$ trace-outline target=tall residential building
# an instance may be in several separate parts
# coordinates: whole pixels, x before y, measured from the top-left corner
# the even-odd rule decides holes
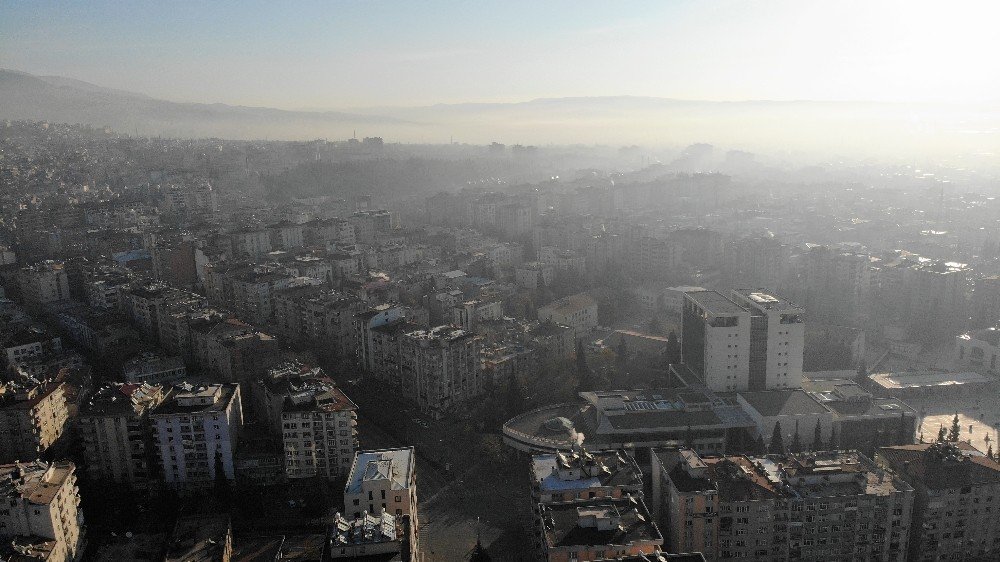
[[[802,382],[805,324],[804,319],[804,309],[786,300],[771,294],[762,289],[739,289],[732,292],[732,299],[750,312],[749,372],[749,391],[760,390],[799,388]]]
[[[897,474],[916,489],[908,561],[926,561],[950,559],[969,560],[1000,560],[1000,519],[996,516],[1000,510],[1000,465],[966,442],[941,442],[939,443],[907,445],[881,448],[876,454],[876,461]]]
[[[257,382],[255,392],[260,398],[267,422],[282,435],[286,477],[291,478],[303,478],[319,476],[332,479],[345,476],[351,465],[357,445],[357,407],[319,367],[311,368],[292,360],[271,368],[262,380]]]
[[[769,455],[765,457],[731,457],[701,458],[691,451],[656,451],[653,456],[653,495],[670,540],[666,549],[673,551],[690,551],[699,546],[707,560],[873,560],[901,562],[905,560],[914,498],[913,488],[902,479],[878,466],[862,454],[850,450],[793,455]]]
[[[326,286],[313,286],[307,285],[293,287],[277,291],[274,296],[274,326],[279,336],[292,342],[311,345],[318,345],[330,351],[335,357],[345,357],[353,350],[354,316],[368,307],[361,299],[338,292]]]
[[[25,459],[39,458],[59,442],[68,424],[68,412],[64,383],[47,383],[9,382],[0,387],[0,462],[10,462]]]
[[[749,386],[749,371],[751,322],[750,312],[714,290],[686,292],[682,318],[682,361],[687,368],[711,390],[726,392],[747,390]]]
[[[361,451],[356,454],[346,483],[344,495],[344,514],[357,520],[364,513],[375,515],[383,511],[398,516],[408,516],[410,521],[409,538],[412,553],[419,554],[419,527],[416,476],[416,464],[414,450],[411,446],[407,448]]]
[[[85,532],[83,514],[79,507],[80,501],[79,490],[76,484],[75,465],[68,461],[53,462],[36,461],[25,463],[17,463],[0,466],[0,502],[4,502],[0,514],[0,535],[13,538],[14,551],[25,553],[24,557],[15,556],[8,560],[30,560],[35,558],[51,562],[72,562],[80,559],[83,553]]]
[[[211,485],[216,475],[216,468],[220,463],[227,479],[233,480],[234,476],[233,456],[238,436],[243,424],[243,415],[239,384],[213,384],[206,386],[179,385],[170,389],[164,399],[150,413],[154,445],[162,472],[164,482],[170,487],[185,488]]]
[[[474,333],[449,326],[440,326],[427,330],[417,330],[406,333],[399,341],[399,373],[403,395],[415,401],[422,411],[434,417],[439,417],[453,407],[467,402],[482,394],[485,382],[480,358],[481,338]]]
[[[129,383],[109,383],[100,388],[82,405],[77,423],[86,461],[86,470],[92,480],[125,483],[137,488],[146,484],[154,477],[156,461],[151,446],[151,435],[148,424],[150,411],[163,399],[163,389],[158,386]]]

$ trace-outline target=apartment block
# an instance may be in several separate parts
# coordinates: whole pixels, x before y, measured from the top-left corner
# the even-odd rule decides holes
[[[347,481],[344,494],[344,514],[355,519],[359,518],[364,514],[376,515],[384,512],[398,516],[407,516],[409,520],[409,543],[413,554],[419,553],[419,527],[415,453],[412,447],[407,448],[361,451],[356,453]]]
[[[26,307],[36,309],[46,303],[69,299],[70,295],[69,280],[64,262],[55,261],[46,261],[22,268],[18,271],[17,280],[22,299]]]
[[[1000,558],[1000,520],[997,516],[1000,505],[1000,465],[966,442],[940,442],[880,448],[876,455],[876,461],[912,485],[915,490],[913,520],[908,548],[908,561],[926,561],[952,559],[965,560],[984,560]]]
[[[419,329],[405,333],[399,340],[399,377],[403,395],[414,401],[424,413],[439,418],[452,408],[467,402],[482,394],[485,382],[480,358],[481,338],[474,333],[449,326],[440,326],[427,330]]]
[[[49,451],[59,442],[67,428],[69,416],[64,383],[40,383],[26,382],[9,382],[0,387],[0,462],[9,462],[24,459],[38,458]]]
[[[260,397],[262,408],[268,422],[282,437],[285,469],[287,478],[305,478],[318,476],[331,479],[345,476],[350,468],[357,445],[357,407],[320,368],[307,366],[291,360],[271,368],[262,380],[256,383],[255,393]]]
[[[152,437],[149,426],[149,413],[164,399],[164,389],[159,386],[129,383],[109,383],[96,390],[82,406],[77,421],[77,425],[86,461],[86,470],[91,479],[99,481],[122,483],[138,488],[146,485],[156,477],[156,460],[152,450]]]
[[[149,414],[153,433],[153,442],[165,484],[172,487],[185,489],[210,486],[216,475],[216,468],[220,463],[226,478],[232,480],[234,476],[233,456],[239,433],[243,425],[243,414],[239,384],[213,384],[205,386],[182,385],[171,388],[165,397]]]
[[[691,450],[657,450],[653,456],[653,491],[668,538],[667,550],[688,552],[699,549],[708,560],[812,560],[817,561],[857,559],[901,562],[905,560],[914,502],[914,489],[898,476],[881,468],[865,456],[853,451],[816,452],[808,454],[701,458]]]
[[[9,560],[25,560],[40,559],[49,562],[74,562],[82,556],[85,545],[85,531],[83,513],[79,507],[80,501],[79,490],[76,483],[75,465],[68,461],[49,462],[34,461],[0,466],[0,495],[3,507],[0,511],[0,527],[4,536],[13,538],[11,545],[15,553]]]

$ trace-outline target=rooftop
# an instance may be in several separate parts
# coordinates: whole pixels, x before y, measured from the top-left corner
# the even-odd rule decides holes
[[[182,383],[171,388],[163,401],[151,412],[150,416],[168,416],[173,415],[224,411],[232,401],[238,389],[239,385],[235,383],[225,384],[215,384],[204,386],[196,386],[186,383]]]
[[[231,531],[229,515],[193,515],[179,518],[176,523],[169,542],[165,562],[216,562],[222,560],[227,539]]]
[[[960,488],[968,486],[1000,483],[1000,464],[992,460],[969,443],[961,442],[932,443],[896,446],[880,448],[877,454],[883,459],[903,478],[920,484],[934,490]]]
[[[925,371],[923,372],[905,372],[872,374],[869,377],[874,383],[887,390],[894,389],[913,389],[918,388],[990,383],[994,380],[974,372],[946,373]]]
[[[631,496],[618,499],[605,498],[580,502],[553,504],[540,506],[541,516],[545,531],[544,537],[550,548],[598,545],[627,545],[639,542],[652,542],[662,545],[663,539],[641,499]]]
[[[75,466],[72,462],[66,461],[50,463],[38,460],[26,463],[16,463],[5,465],[0,465],[0,497],[15,498],[21,498],[37,505],[46,505],[52,501],[66,482],[75,472]]]
[[[634,486],[642,489],[642,474],[634,459],[623,452],[614,452],[592,453],[582,449],[574,452],[536,455],[532,457],[531,464],[533,483],[542,491],[575,490],[602,487]]]
[[[692,300],[708,313],[712,315],[725,315],[746,314],[747,311],[724,295],[714,290],[699,290],[685,293],[688,299]]]
[[[593,306],[597,306],[597,302],[592,296],[587,293],[580,293],[564,297],[541,307],[540,310],[549,310],[561,314],[570,314]]]
[[[107,383],[95,391],[81,408],[80,415],[85,416],[118,415],[126,414],[130,415],[139,413],[145,409],[154,406],[162,399],[163,391],[162,387],[148,384],[124,383]]]
[[[390,489],[397,490],[408,489],[414,470],[414,451],[412,447],[405,448],[364,451],[356,453],[354,461],[345,489],[345,494],[355,494],[362,493],[364,482],[385,481],[390,481]]]
[[[788,310],[801,313],[804,310],[799,306],[786,299],[775,295],[763,289],[734,289],[733,294],[744,299],[753,307],[768,310]]]
[[[828,409],[807,392],[800,389],[792,390],[775,390],[751,392],[742,392],[737,394],[760,414],[767,417],[776,416],[795,416],[827,413]]]

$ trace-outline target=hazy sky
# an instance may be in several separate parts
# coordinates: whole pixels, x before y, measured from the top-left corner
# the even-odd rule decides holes
[[[754,1],[590,2],[586,1],[408,2],[217,2],[60,2],[0,0],[0,67],[74,78],[178,101],[219,102],[287,108],[326,108],[484,101],[518,101],[541,97],[627,95],[716,100],[787,99],[965,102],[1000,99],[1000,32],[1000,3],[993,1]]]

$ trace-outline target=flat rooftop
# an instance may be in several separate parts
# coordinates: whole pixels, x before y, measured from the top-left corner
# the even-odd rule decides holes
[[[764,289],[734,289],[733,293],[741,296],[754,306],[766,310],[784,310],[803,311],[800,306],[786,299],[776,295]]]
[[[391,489],[396,490],[407,489],[414,469],[414,450],[411,446],[406,448],[361,451],[356,454],[352,468],[345,489],[345,494],[356,494],[361,493],[363,483],[368,481],[391,480]]]
[[[910,389],[974,384],[988,384],[994,380],[974,372],[943,373],[939,372],[899,372],[897,373],[883,373],[873,374],[868,377],[876,384],[885,389]]]
[[[638,542],[655,542],[662,544],[663,538],[641,499],[629,497],[618,499],[605,498],[589,501],[547,505],[543,507],[542,518],[545,525],[544,538],[551,548],[598,545],[625,545]],[[612,521],[620,524],[600,526],[602,520]]]
[[[793,416],[828,413],[828,409],[807,392],[800,389],[792,390],[776,390],[752,392],[742,392],[738,394],[748,404],[763,416]]]
[[[714,290],[702,290],[700,291],[693,291],[685,293],[686,296],[696,303],[707,312],[713,315],[727,315],[746,314],[747,310],[734,302],[724,295]]]

